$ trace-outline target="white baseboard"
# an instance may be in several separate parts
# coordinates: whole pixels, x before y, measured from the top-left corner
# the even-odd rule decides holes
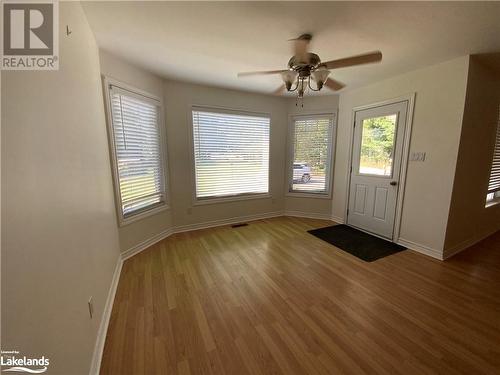
[[[331,215],[329,214],[324,214],[307,212],[299,211],[287,210],[284,212],[284,216],[301,217],[305,218],[318,219],[331,220]]]
[[[127,250],[121,253],[122,260],[125,260],[131,257],[153,245],[158,242],[166,238],[175,232],[174,228],[169,228],[148,239],[147,239]]]
[[[444,255],[443,259],[447,259],[461,252],[485,239],[495,233],[498,230],[493,230],[482,234],[474,238],[465,240],[457,245],[454,246],[449,249],[445,249],[444,251]]]
[[[439,250],[431,248],[430,247],[407,240],[400,238],[399,239],[396,243],[403,246],[407,247],[407,248],[439,260],[443,260],[443,252]]]
[[[332,215],[329,219],[339,224],[345,224],[345,222],[344,218]]]
[[[90,371],[90,375],[99,375],[103,352],[110,319],[115,297],[121,272],[123,261],[119,255],[115,268],[102,315],[97,335]]]
[[[260,214],[242,216],[206,222],[200,223],[177,226],[167,229],[150,238],[145,240],[120,254],[123,261],[137,254],[173,234],[202,229],[244,222],[259,220],[276,217],[283,216],[283,211],[277,211],[275,212],[271,212]]]
[[[451,257],[481,241],[484,238],[479,238],[481,239],[469,239],[449,249],[445,249],[444,252],[444,259],[447,259]]]
[[[283,211],[274,211],[276,212],[271,212],[259,214],[234,217],[226,219],[223,219],[200,223],[192,224],[177,226],[173,228],[173,233],[178,233],[195,230],[203,229],[220,226],[245,222],[266,219],[276,217],[283,216]]]

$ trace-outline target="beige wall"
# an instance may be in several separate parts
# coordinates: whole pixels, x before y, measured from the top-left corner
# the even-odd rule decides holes
[[[296,108],[295,99],[248,93],[187,83],[165,80],[141,68],[132,65],[108,52],[100,50],[101,73],[137,88],[151,93],[164,99],[165,121],[168,157],[168,180],[171,209],[119,228],[121,250],[125,251],[158,234],[172,227],[182,227],[241,217],[249,217],[266,214],[281,213],[285,210],[331,217],[331,199],[285,197],[286,185],[286,173],[287,143],[289,116],[294,114],[329,113],[336,113],[338,106],[338,96],[316,97],[309,97],[304,100],[304,108]],[[193,105],[210,106],[271,114],[271,133],[270,184],[271,198],[244,200],[230,202],[199,205],[193,204],[193,166],[191,158],[192,148],[190,134],[192,125],[191,118],[191,109]]]
[[[413,243],[437,256],[441,255],[443,249],[459,143],[465,97],[468,57],[461,57],[453,60],[408,73],[361,88],[342,93],[340,97],[335,172],[334,177],[333,216],[344,217],[345,205],[347,201],[347,177],[349,150],[352,125],[352,109],[358,106],[371,104],[414,92],[416,96],[410,152],[419,151],[427,153],[425,162],[409,162],[401,223],[400,238]]]
[[[2,72],[2,325],[2,350],[19,350],[21,355],[32,356],[44,355],[50,359],[49,374],[88,374],[98,328],[119,253],[119,248],[104,120],[97,48],[79,3],[60,3],[60,70],[47,72],[35,71]],[[87,301],[91,295],[94,300],[95,314],[93,320],[88,317]],[[65,26],[70,25],[72,33],[66,37]]]
[[[106,76],[110,77],[129,85],[159,97],[163,102],[163,79],[152,74],[142,69],[132,65],[106,52],[101,50],[99,54],[100,58],[101,73]],[[162,232],[168,230],[172,225],[171,209],[160,212],[148,217],[123,226],[119,228],[119,235],[121,252],[132,248]],[[170,182],[167,175],[167,187]],[[171,200],[170,193],[167,199]]]
[[[498,74],[481,64],[477,58],[471,57],[469,68],[467,90],[463,123],[451,204],[445,244],[445,254],[451,254],[500,229],[500,204],[485,208],[485,201],[494,145],[500,102],[500,80]]]
[[[172,227],[181,228],[239,217],[286,212],[291,212],[343,219],[347,197],[346,190],[351,124],[352,108],[393,98],[415,92],[416,97],[412,137],[410,151],[423,151],[427,153],[426,162],[409,162],[400,233],[400,238],[430,252],[435,256],[442,256],[462,121],[468,65],[468,56],[412,72],[375,84],[345,92],[338,96],[306,97],[303,108],[295,106],[295,98],[282,98],[165,80],[105,52],[100,51],[101,73],[164,98],[165,104],[165,121],[168,155],[168,181],[171,206],[169,210],[125,226],[119,229],[121,250],[125,251]],[[198,205],[193,202],[193,175],[191,129],[191,109],[194,104],[269,113],[271,117],[271,172],[270,187],[272,198],[257,199]],[[337,113],[333,184],[333,199],[302,198],[286,195],[286,172],[288,153],[287,139],[290,115],[332,112]]]
[[[257,215],[282,211],[284,207],[284,196],[285,146],[287,121],[285,100],[278,97],[247,93],[172,81],[165,81],[164,87],[169,165],[171,195],[176,198],[172,201],[172,213],[175,226],[181,226],[227,219],[243,216]],[[272,198],[246,200],[223,203],[199,205],[193,205],[193,180],[192,147],[190,133],[192,125],[191,114],[191,109],[193,105],[221,107],[271,114],[270,176],[270,191]]]
[[[165,80],[132,65],[104,51],[100,51],[101,73],[164,98],[165,121],[168,159],[168,180],[171,209],[164,212],[120,228],[120,236],[121,250],[124,251],[172,226],[179,227],[199,224],[245,216],[260,215],[269,213],[282,212],[284,207],[284,166],[287,118],[286,113],[286,103],[283,98],[235,91],[192,84]],[[271,198],[245,200],[201,205],[193,205],[192,195],[194,190],[193,177],[193,167],[191,158],[192,148],[190,134],[192,125],[191,118],[191,109],[193,105],[203,105],[271,114],[270,185]]]
[[[479,192],[462,183],[471,172],[482,181],[485,169],[476,170],[476,163],[485,161],[488,148],[476,153],[479,135],[492,136],[491,126],[478,128],[476,117],[479,112],[490,125],[489,109],[485,113],[481,90],[489,88],[485,71],[474,63],[471,67],[463,130],[462,121],[469,59],[464,57],[416,71],[362,88],[342,93],[339,103],[336,96],[306,99],[304,112],[339,110],[335,155],[334,192],[332,200],[308,199],[285,197],[286,143],[289,114],[295,113],[294,100],[163,80],[102,52],[100,56],[79,3],[60,3],[60,43],[61,69],[56,72],[2,72],[2,350],[15,349],[28,356],[44,355],[52,360],[48,374],[88,374],[101,316],[120,249],[126,250],[172,226],[179,227],[242,216],[281,212],[285,209],[343,217],[346,200],[346,183],[352,108],[413,92],[417,92],[411,151],[427,151],[426,163],[409,162],[400,238],[437,251],[444,249],[449,207],[452,202],[446,242],[447,248],[475,236],[493,220],[499,221],[499,209],[478,210],[476,204],[462,202],[470,193],[479,203]],[[101,72],[164,98],[167,136],[171,209],[117,230],[100,76]],[[214,106],[269,113],[271,117],[271,198],[193,206],[192,195],[193,190],[190,129],[192,105]],[[94,299],[95,319],[88,317],[87,302],[91,295]],[[477,225],[468,227],[469,213],[479,220]],[[460,156],[455,177],[459,141],[461,133]],[[65,24],[70,26],[73,34],[65,36]],[[484,184],[480,190],[484,201]],[[470,230],[466,237],[461,231]]]
[[[327,96],[310,96],[303,99],[304,108],[299,101],[296,107],[297,102],[295,98],[287,98],[287,110],[288,120],[290,123],[290,117],[296,115],[324,113],[331,113],[335,114],[335,128],[337,125],[337,114],[339,102],[339,95],[331,95]],[[285,210],[288,211],[311,214],[320,217],[330,218],[332,210],[332,198],[307,198],[290,195],[286,195],[285,200]],[[333,150],[333,160],[335,155],[335,143]],[[289,143],[286,150],[289,151]],[[287,152],[287,158],[291,156]],[[288,137],[288,142],[292,141]],[[288,169],[289,164],[285,165]],[[287,184],[285,184],[285,189],[287,188]]]

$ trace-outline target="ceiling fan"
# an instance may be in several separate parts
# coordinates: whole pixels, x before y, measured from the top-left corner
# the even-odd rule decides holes
[[[294,43],[294,54],[290,59],[288,63],[288,69],[279,70],[248,72],[238,73],[238,77],[260,75],[281,74],[284,84],[274,91],[274,94],[278,95],[286,91],[291,92],[297,91],[298,98],[303,98],[304,94],[308,88],[313,91],[319,91],[325,86],[334,91],[342,89],[345,85],[329,76],[332,69],[342,68],[370,63],[380,62],[382,59],[382,53],[378,51],[363,54],[340,59],[322,62],[317,54],[308,51],[309,45],[312,38],[312,34],[303,34],[295,39],[291,39]],[[316,83],[316,89],[311,84],[311,77]]]

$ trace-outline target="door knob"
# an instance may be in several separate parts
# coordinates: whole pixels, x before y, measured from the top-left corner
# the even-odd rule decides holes
[[[397,185],[397,181],[391,181],[390,184],[392,186],[396,186]]]

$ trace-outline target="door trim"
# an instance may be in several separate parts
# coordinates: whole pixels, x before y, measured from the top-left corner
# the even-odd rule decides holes
[[[411,137],[413,122],[414,106],[416,94],[417,93],[413,92],[399,97],[378,102],[366,105],[359,106],[352,108],[349,137],[349,152],[348,156],[346,194],[347,198],[345,204],[344,213],[345,223],[348,223],[348,212],[350,195],[351,173],[353,145],[354,138],[355,118],[356,112],[368,109],[371,109],[387,105],[394,104],[407,101],[408,105],[403,140],[403,145],[400,170],[400,179],[396,204],[396,212],[394,224],[394,229],[392,241],[396,243],[399,241],[402,215],[402,211],[404,200],[404,193],[405,189]]]

